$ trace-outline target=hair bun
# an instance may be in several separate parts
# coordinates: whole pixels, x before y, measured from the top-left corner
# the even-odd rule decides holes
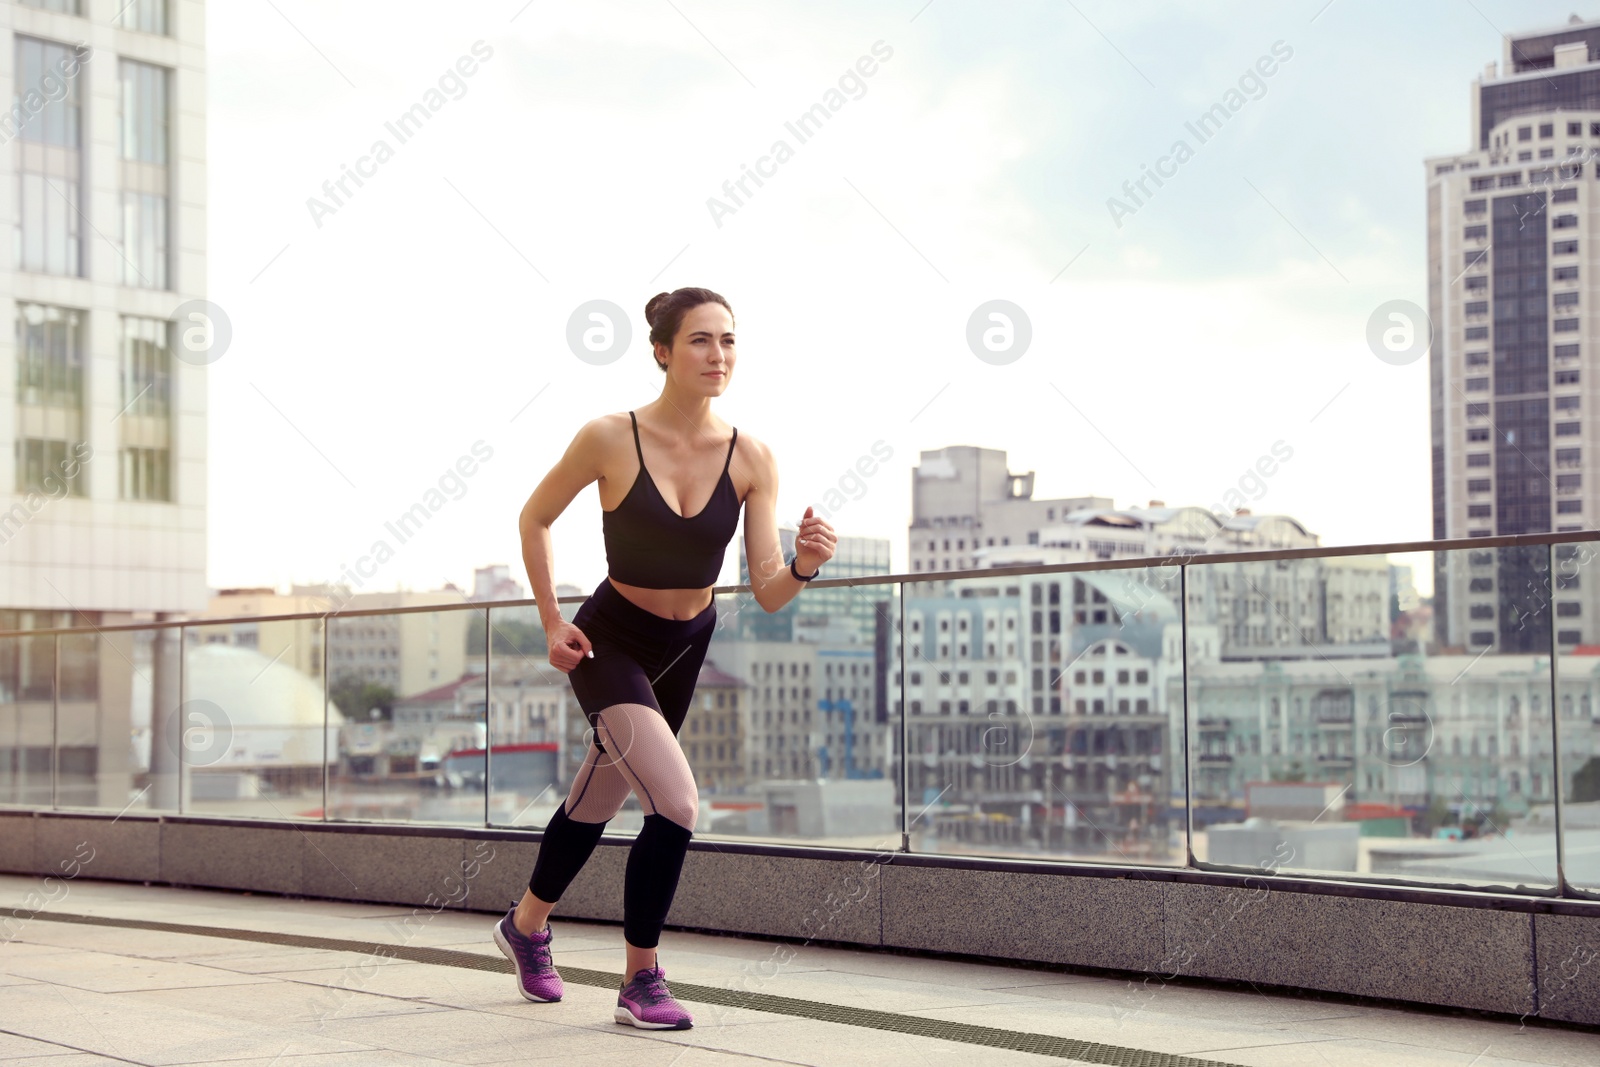
[[[655,316],[658,309],[663,302],[669,299],[670,295],[668,292],[661,292],[648,301],[645,308],[645,317],[647,321],[651,326],[655,326]]]

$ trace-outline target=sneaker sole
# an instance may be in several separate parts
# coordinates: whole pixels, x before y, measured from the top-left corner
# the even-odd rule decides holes
[[[652,1023],[637,1018],[626,1006],[618,1005],[613,1013],[616,1023],[630,1025],[638,1028],[654,1030],[684,1030],[692,1028],[692,1020],[683,1020],[673,1023]]]
[[[528,992],[522,982],[520,967],[514,952],[504,937],[498,922],[493,931],[493,940],[503,953],[514,965],[518,991],[527,1001],[539,1003],[549,1003],[558,1002],[562,997],[544,998],[535,996]]]

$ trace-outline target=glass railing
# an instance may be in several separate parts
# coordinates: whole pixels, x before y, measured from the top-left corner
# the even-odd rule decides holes
[[[679,740],[701,790],[698,838],[958,856],[1186,868],[1545,895],[1600,896],[1600,532],[1325,549],[1194,554],[960,572],[817,580],[786,613],[766,614],[746,586],[716,590],[717,624]],[[526,601],[0,633],[0,807],[541,829],[568,792],[591,744],[590,729],[565,674],[551,666],[535,605]],[[1433,576],[1432,603],[1414,603],[1393,577],[1400,562]],[[629,798],[607,832],[630,835],[643,824],[637,800]],[[570,620],[584,598],[560,604]]]

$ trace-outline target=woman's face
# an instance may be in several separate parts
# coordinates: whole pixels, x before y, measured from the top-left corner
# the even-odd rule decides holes
[[[666,359],[668,373],[679,387],[688,392],[714,396],[720,395],[730,379],[736,358],[732,315],[721,303],[708,302],[691,309],[683,317],[670,354]],[[666,346],[657,345],[658,359]]]

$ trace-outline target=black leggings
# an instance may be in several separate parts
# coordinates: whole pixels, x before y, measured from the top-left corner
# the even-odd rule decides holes
[[[674,620],[653,614],[625,598],[605,579],[574,615],[573,623],[589,638],[594,654],[569,672],[570,683],[591,727],[588,751],[568,794],[545,829],[528,889],[544,902],[557,902],[595,849],[604,827],[630,793],[638,794],[645,824],[630,850],[624,884],[624,931],[627,942],[643,949],[657,946],[697,817],[697,789],[676,737],[688,712],[715,625],[715,602],[691,620]]]

